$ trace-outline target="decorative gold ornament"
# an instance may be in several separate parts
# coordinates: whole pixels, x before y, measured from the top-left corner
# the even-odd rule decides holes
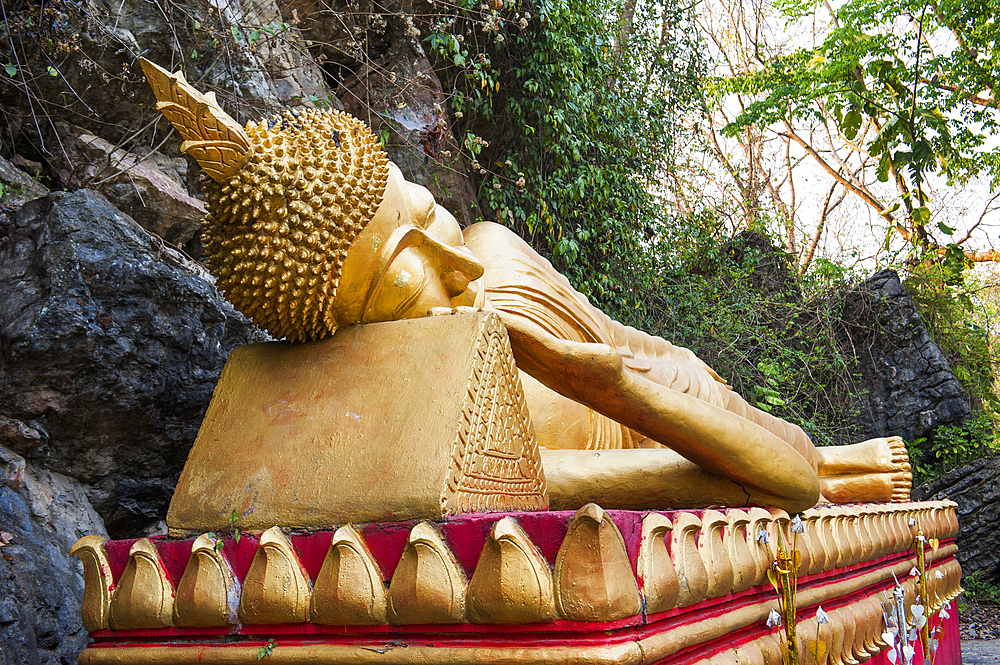
[[[747,512],[750,519],[748,527],[748,542],[756,567],[757,572],[753,586],[765,584],[768,580],[767,572],[771,563],[771,556],[768,544],[765,540],[770,538],[769,526],[772,520],[771,515],[767,510],[759,507],[753,507]]]
[[[748,538],[752,539],[747,529],[751,519],[748,514],[742,510],[732,509],[727,512],[728,525],[726,529],[724,540],[727,547],[733,571],[732,593],[739,593],[752,587],[757,575],[756,561],[751,553]]]
[[[352,525],[345,525],[336,531],[315,583],[312,598],[311,618],[314,623],[337,625],[371,625],[387,623],[387,592],[378,566],[358,530]]]
[[[104,546],[107,539],[99,536],[85,536],[77,541],[70,549],[70,554],[80,558],[83,564],[85,589],[81,612],[83,626],[89,633],[109,628],[109,613],[113,581]]]
[[[826,552],[821,538],[818,532],[818,522],[821,514],[815,509],[810,509],[800,514],[803,524],[802,542],[803,556],[803,573],[815,574],[826,569]]]
[[[136,541],[131,547],[128,562],[114,591],[110,606],[110,628],[118,630],[168,627],[172,624],[174,596],[173,588],[167,577],[164,566],[154,545],[147,537]]]
[[[239,610],[240,620],[246,624],[302,623],[308,619],[311,592],[308,579],[288,539],[279,527],[274,527],[261,534],[258,548],[244,581]]]
[[[697,548],[696,537],[701,527],[701,520],[693,514],[684,512],[674,516],[670,548],[671,557],[679,583],[678,607],[684,607],[706,600],[709,586],[708,572],[704,561]]]
[[[673,529],[670,519],[658,513],[649,513],[642,520],[642,538],[637,563],[637,567],[647,615],[669,610],[676,606],[680,590],[678,578],[666,546],[665,538]]]
[[[221,553],[220,543],[209,534],[202,534],[192,544],[191,556],[177,587],[173,611],[175,625],[184,627],[219,626],[235,624],[240,595],[240,585],[228,561]]]
[[[725,514],[715,510],[705,510],[702,516],[701,533],[698,542],[698,550],[705,564],[708,573],[709,583],[707,594],[710,598],[722,597],[728,594],[733,584],[734,575],[733,566],[726,547],[722,540],[724,531],[728,526],[729,521]]]
[[[675,553],[687,552],[705,568],[695,540],[701,521],[692,513],[676,512],[670,517],[654,513],[644,514],[637,573],[646,603],[634,620],[616,629],[603,626],[579,629],[588,637],[588,644],[554,645],[544,628],[488,628],[499,642],[488,646],[475,640],[453,639],[431,626],[406,629],[405,646],[389,640],[390,628],[362,631],[319,629],[321,635],[339,635],[325,644],[307,620],[278,630],[276,646],[266,658],[275,663],[334,662],[361,665],[377,660],[396,663],[420,661],[436,665],[463,663],[514,662],[530,665],[555,665],[569,661],[615,663],[669,662],[674,654],[711,653],[693,662],[713,664],[778,665],[783,657],[774,635],[763,635],[768,614],[776,604],[757,588],[732,607],[714,602],[709,612],[689,607],[658,615],[655,594],[668,597],[659,566],[675,567],[664,559],[664,535]],[[865,661],[882,647],[882,589],[895,576],[903,582],[903,605],[911,606],[920,590],[920,580],[909,575],[914,559],[902,553],[889,562],[872,561],[845,574],[834,574],[803,582],[790,606],[813,608],[822,603],[828,611],[829,624],[820,623],[811,610],[800,614],[796,629],[798,649],[783,652],[803,665],[848,665]],[[538,621],[543,580],[547,566],[513,518],[497,521],[468,589],[464,622],[520,617],[518,623]],[[81,665],[128,665],[140,663],[257,662],[262,637],[271,631],[258,625],[251,630],[196,631],[187,637],[173,630],[102,635],[80,656]],[[441,589],[464,591],[464,578],[440,536],[427,523],[410,534],[409,547],[422,540],[433,552],[417,552],[394,577],[397,598],[405,599],[415,623],[455,622],[457,612],[432,612],[418,617],[417,602],[429,600],[438,610],[445,605],[433,596],[448,595],[460,605],[452,592],[441,593]],[[326,593],[324,610],[336,611],[334,595],[321,589],[327,583],[342,586],[335,598],[349,599],[362,623],[372,623],[372,592],[382,581],[373,561],[364,562],[365,543],[354,527],[342,527],[328,555],[326,569],[340,549],[340,575],[319,574],[316,596]],[[926,547],[928,615],[959,593],[960,568],[954,558],[957,547],[945,542],[936,549]],[[794,570],[794,533],[780,512],[776,515],[786,547],[773,574],[788,572],[787,588]],[[178,584],[178,604],[186,593],[182,589],[193,570],[212,570],[200,562],[191,564]],[[589,516],[578,520],[593,531],[608,518],[591,508]],[[919,506],[893,509],[908,518],[929,514]],[[298,566],[291,535],[282,556]],[[597,544],[610,563],[626,556]],[[563,548],[561,571],[566,572],[565,561],[583,548]],[[743,511],[729,510],[728,524],[741,523]],[[488,629],[469,627],[445,632],[460,635]],[[442,555],[455,568],[441,576]],[[192,549],[213,548],[207,535]],[[851,508],[856,518],[867,513],[870,505]],[[572,540],[593,542],[594,538],[566,532]],[[580,573],[589,575],[594,566],[579,566]],[[495,601],[500,613],[485,616]],[[563,575],[563,587],[571,587],[573,579]],[[691,543],[677,536],[687,529]],[[491,595],[490,586],[509,590]],[[440,583],[429,594],[427,581]],[[100,539],[79,544],[99,547]],[[639,622],[645,623],[640,634],[633,631]],[[123,579],[122,583],[136,589],[138,584]],[[860,533],[874,542],[878,535]],[[122,603],[115,610],[131,611]],[[516,607],[526,608],[523,614],[511,610]],[[124,626],[132,617],[119,617]]]
[[[780,644],[780,638],[778,633],[772,633],[758,639],[757,642],[761,649],[763,658],[766,665],[782,665],[783,660]]]
[[[638,614],[641,609],[641,599],[622,536],[608,514],[596,504],[588,504],[577,511],[569,525],[567,532],[556,558],[554,576],[557,607],[562,618],[578,621],[612,621]]]
[[[766,665],[761,645],[759,640],[751,640],[736,648],[737,661],[741,665]]]
[[[276,337],[300,342],[332,335],[340,324],[333,310],[343,265],[349,248],[379,207],[388,174],[387,158],[378,140],[362,122],[340,111],[311,109],[286,113],[247,127],[254,153],[249,162],[228,181],[205,183],[209,214],[203,225],[207,267],[218,278],[217,286],[238,309]]]
[[[208,175],[217,182],[224,182],[233,177],[247,162],[254,153],[250,138],[240,125],[220,108],[213,92],[201,94],[188,83],[181,72],[173,74],[144,58],[140,58],[140,64],[158,101],[156,106],[185,139],[180,148],[182,153],[189,154],[196,159]]]
[[[513,517],[505,517],[494,525],[481,553],[467,592],[468,621],[479,623],[528,623],[548,620],[556,617],[552,575],[547,562]]]
[[[411,531],[406,546],[391,580],[388,595],[388,617],[391,622],[397,624],[458,623],[465,619],[467,581],[465,575],[439,533],[430,522],[418,523]]]

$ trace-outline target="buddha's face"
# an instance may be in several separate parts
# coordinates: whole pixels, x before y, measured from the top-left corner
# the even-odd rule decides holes
[[[475,282],[483,273],[483,267],[464,245],[461,229],[454,217],[435,203],[430,193],[425,188],[406,182],[396,165],[389,163],[389,174],[382,203],[375,215],[351,246],[343,265],[334,312],[340,325],[423,317],[433,307],[452,307],[475,304],[479,285]]]

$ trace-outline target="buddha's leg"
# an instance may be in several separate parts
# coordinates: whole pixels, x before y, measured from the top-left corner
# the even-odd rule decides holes
[[[905,445],[900,437],[878,438],[851,445],[816,448],[821,491],[824,498],[835,503],[890,501],[908,501],[912,479],[911,469]]]
[[[607,345],[573,342],[558,339],[521,317],[501,314],[507,326],[518,367],[562,395],[587,405],[611,419],[666,445],[712,475],[727,479],[746,488],[739,503],[745,503],[747,494],[755,492],[770,503],[791,511],[799,511],[814,505],[819,495],[818,478],[810,463],[789,444],[753,422],[699,399],[645,379],[625,369],[619,352]],[[616,478],[629,495],[653,490],[648,483],[653,482],[664,491],[676,492],[677,474],[667,473],[670,463],[675,460],[661,450],[623,451],[614,456],[607,473]],[[562,455],[575,456],[582,466],[592,463],[593,451],[562,451]],[[651,460],[662,459],[662,475],[643,464],[647,454]]]
[[[601,506],[632,510],[698,508],[714,505],[737,506],[749,505],[778,506],[793,511],[803,509],[801,504],[792,505],[784,498],[706,471],[669,448],[589,451],[571,450],[540,449],[550,501],[550,508],[554,510],[574,510],[591,501]]]

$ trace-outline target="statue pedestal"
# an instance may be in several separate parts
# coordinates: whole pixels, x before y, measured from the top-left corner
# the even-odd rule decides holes
[[[459,515],[432,522],[384,522],[297,535],[280,530],[184,540],[160,538],[105,543],[93,536],[75,546],[87,572],[84,621],[94,641],[79,657],[82,665],[117,663],[258,663],[373,663],[729,663],[780,664],[782,629],[766,622],[778,599],[766,576],[779,533],[789,536],[787,513],[759,508],[664,512],[604,511],[591,503],[578,511]],[[909,616],[920,587],[913,536],[919,526],[924,536],[925,578],[936,665],[961,665],[956,604],[961,573],[953,540],[958,527],[952,501],[823,507],[802,513],[804,530],[797,540],[802,559],[797,576],[798,637],[805,664],[809,639],[826,644],[822,662],[838,665],[868,660],[887,665],[884,618],[901,602]],[[816,621],[820,605],[829,619]],[[922,663],[918,638],[914,663]],[[899,579],[899,602],[892,600]]]
[[[540,458],[506,332],[496,313],[473,313],[341,328],[333,337],[307,344],[267,343],[238,347],[229,357],[175,491],[166,519],[172,536],[239,527],[262,530],[276,524],[315,529],[335,524],[434,517],[463,512],[542,510],[549,507]]]

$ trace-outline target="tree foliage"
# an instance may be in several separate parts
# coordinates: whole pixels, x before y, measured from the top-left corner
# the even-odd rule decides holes
[[[758,70],[717,82],[719,94],[739,93],[755,99],[725,130],[732,135],[750,126],[779,126],[825,169],[887,221],[890,232],[895,231],[919,248],[956,261],[959,244],[968,238],[951,239],[956,230],[942,221],[932,225],[932,204],[927,181],[935,173],[949,185],[963,185],[976,176],[987,176],[993,186],[1000,183],[1000,151],[984,138],[997,130],[998,104],[993,90],[998,74],[999,3],[992,0],[850,0],[830,14],[830,6],[806,0],[784,0],[778,5],[789,21],[829,22],[818,46],[805,46],[766,58]],[[885,199],[834,164],[790,128],[796,122],[830,128],[846,145],[868,157],[867,166],[874,169],[878,180],[892,184],[896,191],[895,200]],[[995,253],[964,252],[972,259],[996,259]]]
[[[438,24],[427,41],[455,80],[452,108],[462,119],[460,138],[479,174],[479,197],[484,217],[512,227],[567,275],[577,289],[615,311],[629,308],[642,298],[636,286],[650,283],[651,240],[659,235],[665,221],[656,191],[662,167],[670,162],[682,130],[677,120],[693,99],[703,66],[691,24],[692,8],[638,1],[621,5],[613,0],[539,0],[504,18],[494,11],[483,20],[477,0],[464,0],[459,15]],[[479,20],[492,38],[484,44],[459,39],[463,21]]]

